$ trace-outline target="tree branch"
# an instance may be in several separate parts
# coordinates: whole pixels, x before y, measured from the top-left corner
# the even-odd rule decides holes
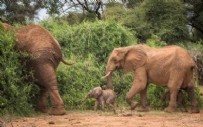
[[[193,23],[189,23],[189,25],[193,27],[197,30],[203,34],[203,28],[202,27],[197,25],[198,24]]]
[[[103,4],[101,0],[97,0],[97,4],[96,2],[97,6],[97,8],[96,8],[95,12],[97,15],[98,19],[102,20],[101,19],[101,15],[99,11],[99,10],[101,7],[103,12],[103,6],[102,8]]]

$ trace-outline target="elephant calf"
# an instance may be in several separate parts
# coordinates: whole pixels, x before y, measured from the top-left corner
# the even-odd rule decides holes
[[[97,109],[98,105],[101,105],[102,111],[104,108],[105,104],[109,105],[113,110],[115,114],[116,110],[115,112],[115,106],[114,104],[117,97],[115,92],[113,90],[109,89],[103,89],[100,87],[96,87],[91,90],[89,92],[86,98],[94,98],[96,99],[94,109],[95,110]]]

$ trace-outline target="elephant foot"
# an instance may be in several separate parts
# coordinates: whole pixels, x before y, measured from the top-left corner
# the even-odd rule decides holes
[[[131,105],[131,110],[134,110],[137,106],[139,103],[137,102],[132,102]]]
[[[197,107],[192,107],[190,113],[200,113],[200,109]]]
[[[46,106],[37,106],[35,109],[35,111],[45,113],[49,112],[48,111],[48,110]]]
[[[133,114],[132,110],[128,111],[127,111],[123,113],[122,112],[122,116],[127,116],[125,117],[129,116],[132,116]]]
[[[188,112],[188,110],[184,107],[180,107],[179,110],[181,112]]]
[[[62,106],[60,107],[51,107],[48,113],[50,114],[48,115],[64,115],[66,113],[64,107]]]
[[[115,114],[119,114],[115,111],[117,110],[113,110],[114,115]]]
[[[149,109],[145,107],[146,108],[141,108],[136,111],[140,112],[148,112],[149,110]]]
[[[164,111],[170,113],[175,111],[175,108],[169,107],[167,107],[167,109],[166,107]]]

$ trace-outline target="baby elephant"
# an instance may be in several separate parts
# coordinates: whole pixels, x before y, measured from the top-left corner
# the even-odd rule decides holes
[[[95,110],[97,109],[98,105],[101,105],[102,111],[104,108],[105,104],[109,105],[113,110],[115,114],[116,113],[115,109],[115,105],[114,105],[116,97],[117,98],[116,94],[113,90],[109,89],[105,89],[104,91],[101,87],[96,87],[91,90],[89,92],[87,96],[87,98],[94,98],[96,99],[94,109]]]

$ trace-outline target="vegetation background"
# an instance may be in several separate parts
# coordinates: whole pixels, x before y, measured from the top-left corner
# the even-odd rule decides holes
[[[178,45],[187,49],[195,56],[198,67],[198,85],[202,85],[202,76],[203,28],[203,2],[200,0],[195,1],[185,0],[135,0],[122,1],[110,0],[106,2],[100,3],[101,1],[95,0],[95,5],[88,1],[81,6],[79,2],[77,8],[82,7],[85,11],[81,12],[77,11],[72,12],[70,11],[66,15],[61,9],[62,5],[67,6],[66,4],[71,5],[75,5],[69,1],[50,1],[46,3],[33,1],[23,1],[25,0],[13,1],[6,0],[0,2],[0,21],[10,23],[19,28],[21,24],[27,24],[32,23],[37,10],[41,8],[46,8],[51,17],[37,23],[48,29],[61,45],[64,57],[68,61],[76,61],[75,65],[69,66],[60,64],[57,71],[58,84],[63,101],[67,110],[76,109],[84,110],[87,109],[92,109],[93,102],[92,98],[83,103],[82,102],[89,90],[96,86],[102,86],[106,85],[106,81],[100,78],[105,74],[105,66],[107,62],[108,56],[114,48],[138,44],[146,44],[152,47],[160,47],[173,44]],[[37,86],[32,83],[25,80],[27,75],[32,75],[32,72],[27,73],[23,66],[19,61],[19,57],[27,55],[13,50],[14,40],[13,32],[6,32],[0,25],[0,115],[30,115],[34,113],[34,109],[38,96],[37,94],[38,90]],[[119,71],[113,74],[114,85],[114,89],[118,96],[118,105],[127,105],[124,99],[126,93],[130,87],[133,79],[133,73],[125,74]],[[148,89],[148,94],[149,104],[152,109],[163,109],[169,103],[159,98],[167,89],[151,84]],[[198,86],[196,92],[196,96],[200,108],[203,104]],[[134,98],[139,100],[139,95]],[[187,100],[186,106],[190,105]],[[28,11],[31,7],[33,11]],[[15,8],[15,12],[11,9]],[[24,14],[26,11],[30,12]],[[184,94],[186,98],[188,96]]]

